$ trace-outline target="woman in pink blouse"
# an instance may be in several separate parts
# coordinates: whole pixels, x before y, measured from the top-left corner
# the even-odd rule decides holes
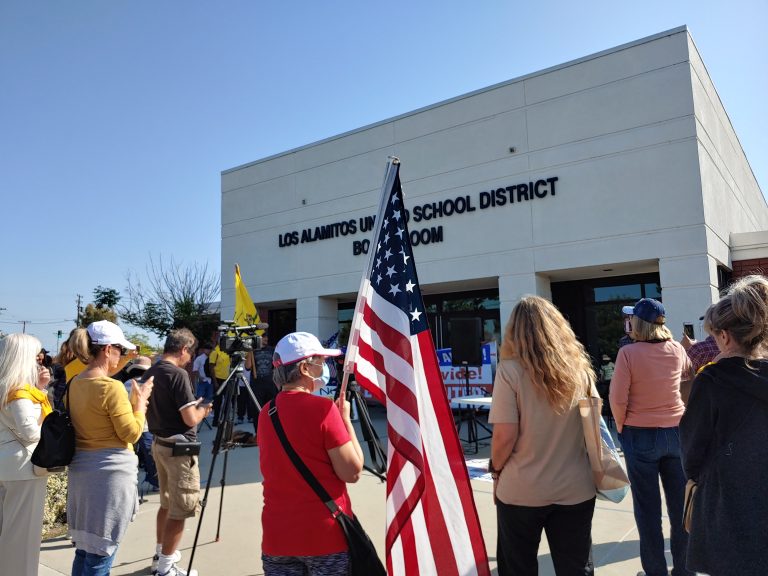
[[[680,439],[678,425],[685,409],[680,393],[681,381],[691,378],[691,363],[682,345],[673,340],[672,334],[665,325],[665,309],[659,301],[645,298],[638,301],[633,310],[631,337],[635,342],[619,349],[609,397],[625,458],[632,491],[634,514],[639,534],[641,562],[646,576],[668,576],[661,516],[661,496],[658,479],[663,484],[671,529],[670,544],[673,562],[672,576],[685,576],[693,574],[685,569],[687,538],[682,522],[685,479],[681,460]]]

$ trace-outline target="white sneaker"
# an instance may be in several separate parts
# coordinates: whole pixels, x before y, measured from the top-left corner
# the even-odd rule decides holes
[[[151,576],[157,576],[158,570],[159,554],[154,554],[152,559],[151,568]],[[181,552],[178,550],[176,550],[173,555],[173,562],[174,564],[178,563],[181,559]]]
[[[198,572],[196,569],[192,569],[189,574],[184,570],[178,567],[176,563],[174,563],[169,570],[170,571],[160,574],[158,572],[158,576],[198,576]]]

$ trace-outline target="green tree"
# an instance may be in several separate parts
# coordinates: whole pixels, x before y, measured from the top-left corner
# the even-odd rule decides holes
[[[98,308],[94,303],[89,303],[81,313],[79,321],[79,326],[87,326],[94,322],[102,320],[107,320],[114,323],[117,323],[117,313],[113,310],[109,308]]]
[[[115,289],[107,288],[98,285],[93,291],[94,299],[94,303],[98,309],[108,308],[111,309],[115,309],[121,298],[119,291]]]
[[[80,314],[78,321],[79,326],[86,326],[93,322],[101,320],[107,320],[117,324],[117,313],[115,309],[121,298],[120,294],[116,289],[108,288],[99,285],[93,291],[93,303],[88,304]]]
[[[151,344],[149,338],[146,334],[138,333],[126,333],[126,339],[136,345],[140,355],[150,356],[162,351],[161,347]]]
[[[128,273],[127,303],[120,308],[120,316],[131,324],[163,337],[172,329],[184,327],[188,328],[201,340],[207,340],[218,323],[218,306],[212,306],[219,300],[220,284],[219,276],[208,270],[207,264],[177,264],[172,257],[166,265],[161,256],[156,263],[152,257],[146,270],[147,284],[143,285],[135,273]]]

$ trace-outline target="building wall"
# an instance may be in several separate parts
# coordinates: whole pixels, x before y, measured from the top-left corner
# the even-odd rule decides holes
[[[279,245],[287,233],[375,214],[387,155],[399,156],[407,208],[415,215],[414,207],[469,196],[475,211],[411,224],[410,230],[442,226],[443,241],[414,248],[420,280],[425,293],[499,287],[502,324],[522,293],[549,295],[550,281],[654,271],[660,272],[664,299],[673,329],[698,316],[712,300],[718,262],[727,261],[727,231],[748,231],[768,224],[768,209],[756,199],[760,191],[744,172],[745,161],[722,108],[706,109],[717,98],[685,28],[681,28],[491,87],[222,173],[222,315],[226,318],[233,308],[233,263],[241,264],[245,283],[255,301],[270,307],[297,306],[297,327],[327,334],[333,324],[335,301],[354,299],[368,257],[353,254],[353,243],[370,237],[363,233],[285,247]],[[480,210],[480,193],[556,176],[555,195]],[[721,174],[726,166],[735,174],[732,187],[714,177],[705,155]],[[723,135],[704,139],[715,130],[718,126]],[[724,188],[735,198],[723,200]]]
[[[737,233],[731,234],[730,240],[731,244],[732,272],[732,279],[734,280],[750,274],[768,274],[768,231],[761,231],[759,232]]]

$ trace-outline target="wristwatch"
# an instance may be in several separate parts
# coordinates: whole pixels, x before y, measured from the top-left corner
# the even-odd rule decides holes
[[[488,464],[488,471],[491,475],[491,476],[494,480],[498,479],[501,470],[498,470],[493,467],[493,463],[491,459],[489,459]]]

